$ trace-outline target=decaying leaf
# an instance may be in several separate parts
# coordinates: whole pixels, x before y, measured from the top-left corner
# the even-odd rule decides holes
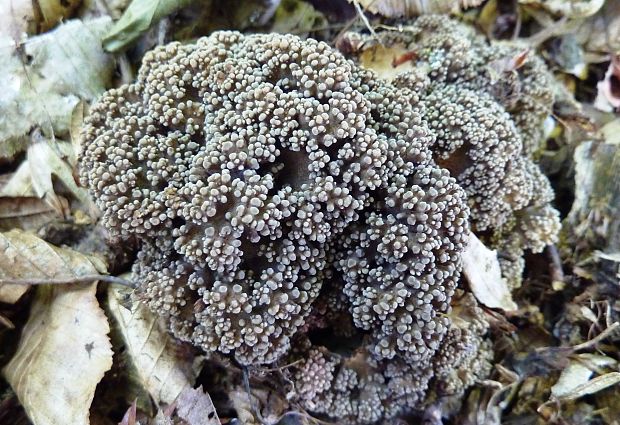
[[[517,304],[513,301],[510,291],[506,282],[501,275],[501,271],[496,251],[490,250],[472,233],[470,233],[467,247],[464,252],[462,257],[463,261],[463,272],[469,283],[472,292],[478,301],[490,308],[500,308],[507,311],[517,310]]]
[[[558,399],[562,401],[567,401],[574,400],[586,395],[593,394],[616,384],[620,383],[620,372],[612,372],[596,377],[572,388],[567,392],[557,396]]]
[[[221,425],[220,421],[215,408],[208,393],[204,392],[201,387],[194,389],[187,386],[179,396],[177,400],[177,416],[186,421],[188,425]]]
[[[137,421],[137,403],[134,399],[134,401],[128,409],[123,417],[122,421],[117,425],[136,425]]]
[[[22,44],[18,46],[13,38],[0,35],[0,111],[0,157],[12,157],[27,146],[31,129],[38,126],[48,139],[68,133],[72,110],[80,100],[91,100],[103,92],[110,82],[113,70],[113,59],[104,53],[101,47],[101,39],[111,22],[107,16],[89,21],[70,21],[55,30],[42,35],[29,38]]]
[[[70,16],[81,3],[82,0],[0,0],[0,10],[4,11],[0,15],[0,34],[4,33],[11,36],[17,36],[22,34],[20,33],[34,34],[47,31],[57,25],[61,20]]]
[[[563,370],[557,382],[551,389],[551,395],[559,399],[570,397],[573,392],[589,382],[591,377],[597,368],[613,365],[617,362],[610,357],[599,355],[587,354],[581,354],[572,359],[568,367]]]
[[[406,17],[411,17],[424,14],[443,13],[455,13],[481,4],[484,0],[349,0],[350,3],[357,2],[369,12],[391,18]]]
[[[593,249],[597,249],[607,252],[620,251],[620,180],[616,174],[620,163],[620,120],[616,119],[605,125],[599,132],[605,142],[593,141],[588,141],[581,144],[575,149],[574,157],[575,167],[575,199],[567,220],[571,225],[567,227],[574,238],[578,239],[580,247],[586,255]]]
[[[364,67],[375,71],[379,77],[390,81],[400,74],[415,68],[415,53],[407,49],[402,45],[395,44],[391,46],[386,46],[376,45],[363,50],[359,57],[360,64]]]
[[[88,256],[69,249],[56,247],[29,233],[18,230],[13,230],[5,233],[0,233],[0,279],[36,279],[47,278],[51,279],[72,278],[82,275],[105,273],[106,269],[105,264],[95,257]],[[28,285],[0,284],[0,302],[15,303],[27,289]]]
[[[123,50],[161,19],[179,9],[191,3],[194,0],[133,0],[122,16],[109,31],[103,40],[103,45],[106,51],[111,52],[117,52]]]
[[[107,335],[109,331],[108,322],[96,298],[96,282],[88,285],[49,285],[39,286],[31,308],[30,316],[23,330],[17,351],[3,372],[34,425],[57,425],[62,424],[89,425],[89,408],[93,399],[96,386],[112,365],[111,345]]]
[[[190,388],[196,377],[192,367],[192,359],[183,359],[178,356],[175,350],[175,343],[164,329],[157,317],[143,303],[133,303],[130,310],[124,304],[124,298],[129,295],[127,289],[114,286],[110,286],[108,290],[108,298],[109,308],[115,319],[126,344],[130,360],[134,364],[143,386],[158,405],[162,403],[169,404],[173,403],[185,388]]]
[[[40,140],[28,147],[26,159],[6,185],[0,191],[0,197],[36,197],[42,199],[61,216],[65,216],[69,214],[67,203],[56,193],[54,183],[60,183],[65,191],[69,193],[90,211],[94,211],[94,207],[91,202],[86,189],[79,187],[76,183],[73,170],[75,165],[73,147],[69,142]]]
[[[314,29],[325,26],[327,22],[323,14],[319,12],[309,3],[299,0],[282,0],[275,12],[274,17],[274,21],[270,31],[274,32],[283,33],[306,34]]]
[[[35,33],[37,25],[36,11],[32,0],[0,0],[0,10],[3,10],[0,14],[0,34],[5,35],[12,38],[19,39],[23,33]]]
[[[58,216],[52,208],[42,200],[36,197],[22,197],[16,198],[0,197],[0,231],[7,231],[13,228],[19,228],[25,230],[34,230],[38,229],[44,224],[52,220]]]
[[[582,18],[594,15],[599,11],[605,2],[605,0],[519,0],[519,4],[541,7],[554,14],[564,16],[570,18]]]
[[[620,56],[614,55],[610,63],[606,73],[604,79],[597,83],[597,96],[594,102],[594,107],[605,112],[611,112],[620,107]]]

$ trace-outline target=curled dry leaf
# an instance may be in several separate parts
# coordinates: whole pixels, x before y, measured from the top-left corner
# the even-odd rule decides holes
[[[595,370],[602,367],[615,365],[616,361],[610,357],[585,353],[576,356],[562,372],[557,382],[551,389],[551,395],[559,399],[571,396],[575,390],[588,383]]]
[[[9,363],[3,370],[4,375],[18,397],[33,425],[57,425],[62,424],[89,425],[89,410],[97,386],[104,374],[112,365],[112,355],[111,344],[107,335],[109,331],[108,321],[98,303],[96,296],[96,283],[86,285],[39,286],[31,308],[30,316],[23,330],[17,351]]]
[[[67,216],[69,212],[68,205],[65,199],[56,193],[55,183],[61,183],[63,191],[79,201],[93,216],[95,209],[88,195],[87,190],[77,185],[74,177],[75,157],[72,146],[69,142],[40,140],[29,146],[26,160],[20,166],[17,171],[0,192],[0,197],[36,197],[42,199],[61,216]]]
[[[470,233],[467,247],[463,253],[462,257],[463,265],[463,272],[469,283],[472,292],[478,301],[490,308],[500,308],[506,311],[512,311],[517,309],[517,305],[513,300],[506,281],[501,277],[501,271],[496,251],[488,249],[473,233]]]
[[[103,40],[103,45],[106,51],[111,52],[117,52],[123,50],[148,30],[151,26],[155,24],[162,18],[191,3],[194,0],[133,0],[122,16],[109,31]]]
[[[605,112],[611,112],[620,107],[620,56],[614,55],[606,72],[604,79],[597,83],[597,96],[594,102],[594,107]]]
[[[5,233],[0,233],[0,279],[21,280],[33,278],[38,280],[46,278],[51,279],[73,278],[83,275],[106,273],[105,264],[97,258],[85,255],[70,249],[56,247],[31,234],[18,230],[13,230]],[[27,285],[0,284],[0,302],[15,303],[28,289]]]
[[[485,0],[349,0],[350,3],[356,2],[369,12],[381,15],[389,18],[410,17],[426,14],[447,13],[455,13],[470,8],[479,6]]]
[[[192,358],[180,358],[175,349],[177,345],[165,331],[160,322],[158,316],[154,315],[144,304],[135,302],[129,310],[123,301],[129,293],[126,288],[122,288],[115,286],[108,286],[108,305],[126,344],[130,360],[135,367],[143,386],[158,405],[162,403],[169,404],[173,403],[185,388],[190,388],[196,377],[192,367]]]

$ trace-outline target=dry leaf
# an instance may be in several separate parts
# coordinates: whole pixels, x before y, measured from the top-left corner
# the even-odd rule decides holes
[[[29,319],[23,330],[17,351],[3,372],[34,425],[58,425],[62,424],[89,425],[89,408],[93,399],[96,387],[106,371],[112,367],[112,350],[108,336],[109,328],[108,322],[96,298],[96,283],[86,285],[47,285],[37,287],[37,295],[32,305]],[[62,264],[63,256],[57,261]]]
[[[47,138],[68,136],[72,110],[80,100],[91,100],[99,96],[110,83],[114,67],[113,59],[104,53],[101,46],[102,35],[112,23],[108,16],[88,21],[72,20],[62,25],[57,29],[39,36],[30,37],[18,46],[13,38],[0,34],[0,108],[0,157],[12,157],[29,145],[30,131],[36,127],[40,127]]]
[[[485,0],[349,0],[350,3],[357,2],[365,9],[369,12],[392,18],[405,17],[411,17],[424,14],[445,13],[455,13],[472,7],[476,7],[481,4]]]
[[[123,50],[148,30],[151,26],[155,24],[162,18],[191,3],[194,0],[133,0],[120,18],[108,32],[103,40],[103,45],[106,51],[111,52],[117,52]]]
[[[512,311],[517,309],[517,306],[513,300],[510,291],[506,282],[501,275],[501,271],[496,251],[490,250],[472,233],[470,233],[467,246],[462,256],[463,266],[463,272],[469,283],[472,292],[478,301],[490,308],[500,308],[506,311]]]
[[[86,189],[78,186],[74,178],[75,156],[71,143],[59,141],[54,142],[45,140],[41,140],[29,146],[26,159],[20,166],[6,185],[0,191],[0,197],[37,197],[42,199],[61,216],[69,216],[69,209],[66,200],[55,192],[55,183],[60,183],[65,191],[80,202],[90,214],[94,214],[94,207]]]
[[[578,145],[574,152],[575,174],[575,198],[570,212],[567,218],[567,229],[570,233],[572,240],[578,241],[579,250],[575,252],[577,258],[588,256],[592,248],[598,249],[606,252],[620,251],[620,217],[618,213],[618,207],[620,203],[620,181],[617,172],[620,161],[620,120],[616,119],[605,125],[599,132],[605,142],[586,141]]]
[[[185,388],[191,388],[196,376],[192,369],[192,358],[183,359],[178,356],[175,349],[175,343],[165,330],[158,317],[154,314],[142,303],[133,303],[130,310],[124,306],[122,301],[128,294],[127,289],[109,285],[108,292],[108,304],[126,344],[129,357],[135,367],[143,386],[158,405],[162,403],[171,404]]]
[[[304,1],[298,0],[282,0],[275,12],[272,26],[269,32],[286,33],[292,33],[300,35],[306,34],[316,28],[324,27],[328,24],[324,15],[318,11],[310,4]]]
[[[221,425],[218,415],[208,393],[203,392],[202,386],[196,389],[188,387],[180,394],[177,400],[177,416],[187,422],[187,425]]]
[[[135,399],[134,401],[126,412],[123,418],[119,424],[117,425],[136,425],[137,423],[136,416],[137,418],[137,402]]]
[[[585,395],[593,394],[611,386],[620,383],[620,372],[611,372],[604,375],[594,378],[574,387],[561,387],[562,393],[555,398],[561,401],[566,401],[575,400]],[[584,377],[583,372],[579,372],[582,373],[570,383],[574,384]],[[562,392],[565,390],[569,390],[566,392]]]
[[[597,95],[594,103],[594,107],[605,112],[612,112],[616,109],[620,108],[620,56],[614,55],[607,69],[604,79],[597,83]]]
[[[41,199],[34,197],[28,197],[12,198],[0,197],[0,231],[7,231],[14,228],[19,228],[25,230],[37,230],[43,225],[58,217],[53,209]]]
[[[551,13],[569,18],[584,18],[596,14],[601,8],[605,2],[605,0],[519,0],[519,3],[525,5],[531,5],[543,8]]]
[[[105,264],[100,260],[69,249],[56,247],[31,234],[18,230],[13,230],[5,233],[0,233],[0,279],[38,279],[47,278],[51,279],[72,278],[82,275],[106,273]],[[15,303],[28,289],[27,285],[0,284],[0,302]]]
[[[414,69],[414,52],[411,52],[402,45],[395,44],[389,47],[378,45],[366,49],[360,54],[359,59],[360,64],[365,68],[375,71],[379,77],[390,81],[400,74],[410,70]]]

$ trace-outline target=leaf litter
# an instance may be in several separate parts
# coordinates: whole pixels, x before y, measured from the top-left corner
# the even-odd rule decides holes
[[[138,0],[86,4],[46,1],[38,13],[28,3],[0,1],[22,14],[0,14],[0,73],[0,168],[0,282],[14,281],[20,284],[0,283],[0,353],[3,375],[0,417],[20,405],[32,424],[170,424],[211,425],[239,420],[246,423],[319,423],[287,398],[287,388],[274,388],[262,370],[245,371],[225,358],[209,358],[175,340],[160,328],[158,320],[124,284],[132,279],[107,276],[108,270],[129,269],[132,264],[118,263],[109,255],[103,260],[73,241],[69,234],[56,240],[57,246],[45,240],[44,226],[70,223],[93,235],[97,214],[86,192],[76,179],[76,133],[90,101],[120,80],[118,62],[132,72],[145,50],[160,42],[175,39],[190,40],[216,28],[288,32],[342,42],[341,32],[351,27],[371,31],[382,26],[398,26],[404,17],[423,12],[452,12],[482,28],[491,36],[519,37],[553,64],[562,90],[576,96],[580,103],[554,112],[554,121],[541,157],[554,184],[564,218],[563,235],[553,254],[528,257],[525,285],[512,294],[499,274],[497,255],[473,236],[463,266],[468,286],[483,306],[492,331],[495,348],[494,373],[469,392],[454,423],[489,424],[512,423],[617,423],[620,376],[617,323],[620,318],[620,179],[618,175],[618,36],[620,32],[620,4],[617,0],[488,2],[336,1],[328,5],[321,1],[289,0],[261,5],[248,1],[236,0],[224,9],[213,0],[142,2]],[[363,47],[360,61],[389,79],[414,65],[416,52],[379,44]],[[130,368],[148,401],[132,402],[128,390],[116,405],[103,406],[102,400],[120,388],[110,386],[115,374],[129,374]],[[442,424],[440,404],[426,413]],[[574,132],[572,121],[593,123],[591,127]],[[186,15],[197,8],[202,10],[198,24]],[[518,66],[519,58],[508,58],[498,66]],[[111,344],[110,333],[118,333],[123,343]],[[119,10],[126,12],[113,25],[111,17]]]

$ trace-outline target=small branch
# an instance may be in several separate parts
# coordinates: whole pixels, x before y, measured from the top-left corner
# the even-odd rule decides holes
[[[548,257],[550,261],[550,271],[552,282],[564,282],[565,277],[563,271],[561,259],[557,247],[554,245],[548,245],[546,248],[546,252]]]
[[[289,368],[301,362],[302,362],[303,359],[299,359],[295,361],[282,366],[277,367],[273,368],[265,369],[260,369],[260,372],[270,372],[281,371],[281,370]]]
[[[620,326],[620,322],[615,322],[610,326],[598,335],[592,339],[583,343],[574,346],[572,350],[576,351],[591,347],[609,336]]]
[[[118,277],[107,275],[98,275],[94,274],[92,275],[85,275],[72,278],[44,279],[0,279],[0,284],[27,285],[44,285],[48,284],[52,285],[71,284],[76,284],[89,283],[95,281],[99,281],[126,286],[134,289],[137,286],[132,282]]]
[[[361,7],[358,0],[354,0],[353,3],[358,14],[360,18],[364,24],[370,32],[374,38],[378,38],[376,33],[370,24]]]

